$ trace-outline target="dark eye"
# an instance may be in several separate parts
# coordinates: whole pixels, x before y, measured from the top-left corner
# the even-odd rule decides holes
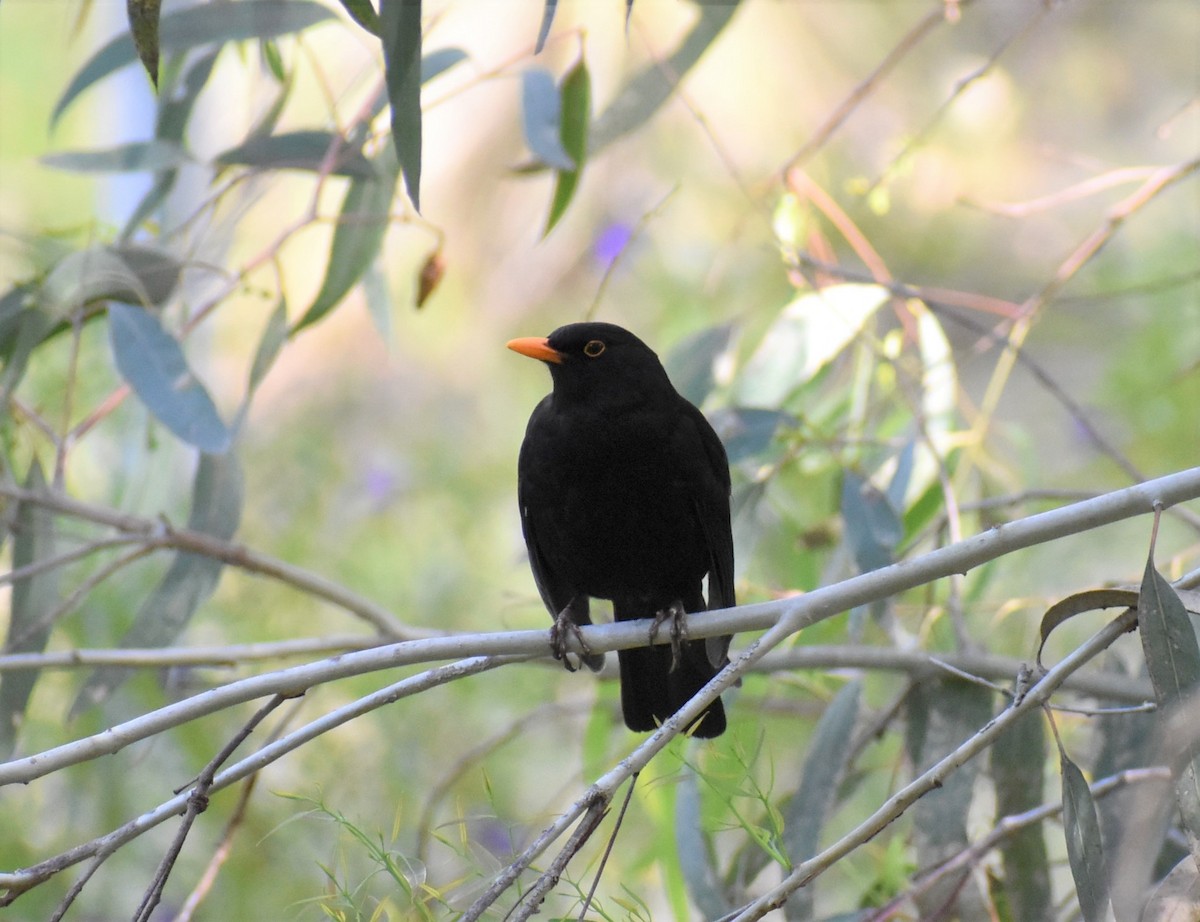
[[[591,340],[584,345],[583,351],[586,356],[594,358],[599,356],[604,352],[606,347],[604,342],[600,340]]]

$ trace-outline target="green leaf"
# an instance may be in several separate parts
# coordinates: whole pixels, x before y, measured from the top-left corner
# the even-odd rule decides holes
[[[1018,719],[1002,740],[990,749],[991,769],[996,795],[996,819],[1018,815],[1043,803],[1044,769],[1047,752],[1045,721],[1040,711],[1033,711]],[[1000,847],[1004,873],[1004,892],[1015,919],[1046,919],[1054,916],[1049,874],[1050,865],[1042,823],[1022,828],[1003,840]]]
[[[924,726],[913,754],[916,772],[925,771],[958,747],[991,719],[993,693],[987,688],[955,678],[922,682],[912,700],[925,699],[921,709]],[[969,845],[967,821],[982,760],[975,759],[964,764],[946,778],[941,786],[920,799],[910,811],[914,826],[913,837],[919,867],[935,867],[960,852]],[[972,917],[971,907],[977,905],[982,896],[970,881],[969,870],[947,875],[923,892],[916,900],[922,918],[945,912],[947,918],[955,916],[954,906],[959,906],[964,917]]]
[[[778,408],[798,388],[839,355],[861,332],[867,323],[890,298],[890,293],[882,286],[863,284],[843,284],[800,296],[787,305],[765,333],[759,345],[737,377],[737,396],[740,403],[769,409]]]
[[[784,832],[783,836],[786,852],[793,866],[817,854],[821,833],[836,803],[838,792],[849,762],[853,729],[858,717],[861,682],[853,681],[843,686],[830,702],[818,723],[808,747],[800,785],[783,810]],[[785,904],[786,919],[812,919],[814,914],[814,887],[810,884],[794,892]]]
[[[866,479],[851,470],[844,474],[841,496],[841,511],[846,529],[846,539],[851,548],[860,571],[865,573],[894,563],[896,548],[903,536],[903,524],[899,514],[887,496]]]
[[[176,168],[191,161],[191,157],[179,144],[161,140],[135,142],[102,149],[62,152],[48,154],[39,159],[44,165],[54,168],[78,172],[125,172],[158,171]]]
[[[372,178],[352,180],[347,189],[332,243],[325,278],[313,303],[292,329],[292,335],[320,319],[338,304],[359,281],[380,250],[388,228],[398,175],[389,146],[377,159],[378,174]]]
[[[268,320],[254,357],[249,375],[248,391],[254,392],[272,366],[288,336],[286,301],[281,298]]]
[[[231,443],[231,433],[220,418],[209,394],[191,372],[178,342],[164,330],[155,316],[144,309],[114,302],[108,308],[112,349],[120,373],[150,412],[178,437],[206,452],[218,454],[227,451]]]
[[[275,169],[292,169],[316,172],[322,167],[329,152],[337,140],[337,135],[327,131],[308,130],[250,138],[242,144],[221,153],[214,162],[223,166],[239,165]],[[375,176],[374,167],[357,146],[343,140],[329,171],[336,175],[364,178]]]
[[[1170,584],[1157,571],[1150,556],[1147,562],[1138,598],[1138,625],[1147,667],[1155,692],[1161,721],[1174,710],[1192,706],[1191,694],[1200,682],[1200,646],[1185,606]],[[1200,854],[1200,755],[1189,751],[1174,767],[1175,798],[1181,820],[1194,854]]]
[[[526,144],[534,155],[543,163],[558,170],[569,171],[576,169],[576,163],[563,147],[560,118],[561,110],[560,95],[549,72],[540,68],[532,68],[522,72],[522,124]]]
[[[155,88],[158,84],[160,7],[162,0],[126,0],[130,32],[138,54]]]
[[[45,648],[53,625],[46,620],[59,603],[58,569],[51,569],[13,581],[9,620],[4,651],[12,653],[41,653]],[[12,566],[15,570],[55,556],[54,516],[47,509],[33,502],[20,502],[16,507]],[[18,733],[29,698],[40,674],[38,670],[0,672],[0,762],[9,758],[15,749]],[[42,492],[46,490],[46,481],[40,465],[35,459],[30,468],[23,487],[29,491]]]
[[[700,796],[695,767],[686,762],[678,787],[675,808],[675,843],[681,871],[689,896],[699,910],[702,918],[713,919],[724,917],[732,907],[724,896],[711,841],[703,832]]]
[[[1094,801],[1087,782],[1080,770],[1064,753],[1061,758],[1063,789],[1063,823],[1069,863],[1075,884],[1077,897],[1085,922],[1100,922],[1106,918],[1108,911],[1107,876],[1099,823]]]
[[[728,23],[739,5],[738,0],[698,4],[699,17],[692,29],[682,40],[678,48],[665,61],[655,60],[630,79],[592,126],[590,148],[592,155],[621,137],[635,130],[651,118],[673,93],[676,86],[696,63]]]
[[[561,88],[561,108],[560,137],[562,149],[573,163],[573,168],[557,171],[555,191],[543,236],[548,234],[565,212],[572,199],[587,157],[587,140],[591,114],[590,91],[590,77],[583,56],[564,79]]]
[[[376,36],[380,36],[380,20],[370,0],[340,0],[343,7],[354,21],[364,29]]]
[[[468,59],[467,53],[461,49],[452,47],[436,50],[424,56],[421,61],[420,79],[423,86],[435,78],[461,62]]]
[[[539,54],[543,49],[550,32],[555,15],[557,4],[557,0],[545,0],[542,17],[535,46],[535,54]]]
[[[162,17],[159,24],[159,52],[177,52],[208,44],[272,38],[300,31],[335,17],[328,9],[314,0],[242,0],[236,3],[200,4]],[[122,34],[109,42],[91,57],[76,74],[51,113],[51,125],[55,124],[71,103],[85,90],[100,80],[137,59],[133,39],[127,34]]]
[[[122,648],[158,648],[174,642],[184,630],[197,609],[215,591],[224,563],[213,557],[181,551],[175,553],[164,577],[140,607],[133,623],[120,642]],[[196,473],[188,528],[227,541],[237,532],[243,501],[243,485],[241,469],[235,455],[230,452],[222,455],[201,454]],[[70,717],[105,699],[134,671],[123,667],[102,667],[90,676],[71,707]]]
[[[38,304],[55,323],[66,319],[85,306],[104,300],[119,300],[150,307],[159,306],[169,298],[178,280],[182,265],[167,251],[143,245],[128,244],[116,247],[101,245],[70,253],[56,264],[44,280],[38,293]]]
[[[420,0],[382,0],[380,16],[381,37],[385,64],[385,78],[391,110],[391,127],[394,146],[404,178],[407,194],[415,209],[419,210],[419,190],[422,154],[422,116],[420,103],[422,26]]]

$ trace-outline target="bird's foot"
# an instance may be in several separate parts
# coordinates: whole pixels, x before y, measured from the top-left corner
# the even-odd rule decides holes
[[[682,644],[688,637],[686,615],[681,601],[675,601],[666,608],[656,612],[649,633],[649,638],[652,643],[657,637],[660,629],[665,623],[670,622],[671,670],[675,670],[678,666],[682,655]]]
[[[573,620],[571,607],[567,606],[556,617],[550,631],[549,640],[553,657],[560,661],[569,672],[578,671],[578,665],[572,661],[569,646],[569,638],[573,638],[577,644],[580,660],[594,670],[603,666],[603,654],[594,654],[583,638],[580,626]],[[594,665],[598,661],[600,666]]]

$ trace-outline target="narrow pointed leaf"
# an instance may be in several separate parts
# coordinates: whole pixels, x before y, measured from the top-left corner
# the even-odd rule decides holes
[[[219,154],[214,162],[223,166],[237,165],[275,169],[291,169],[317,172],[324,164],[337,139],[336,135],[328,131],[306,130],[250,138],[243,143]],[[358,147],[343,140],[331,165],[331,172],[335,175],[368,178],[375,176],[374,167]]]
[[[1200,682],[1200,646],[1185,606],[1170,584],[1157,572],[1152,559],[1148,559],[1138,598],[1138,624],[1148,671],[1155,690],[1160,716],[1189,705],[1191,694]],[[1200,858],[1200,755],[1192,752],[1183,754],[1175,769],[1174,787],[1176,804],[1194,856]]]
[[[58,603],[58,570],[49,570],[15,580],[12,586],[9,622],[4,650],[13,653],[40,653],[46,648],[52,625],[45,620]],[[46,508],[31,502],[21,502],[16,509],[12,567],[18,569],[53,556],[55,543],[53,516]],[[10,757],[16,745],[17,736],[30,695],[40,674],[38,670],[0,672],[0,762]],[[39,492],[46,490],[46,482],[40,464],[35,460],[31,466],[24,485],[27,490]]]
[[[370,0],[340,0],[343,7],[354,21],[369,32],[377,36],[380,34],[380,23],[378,15]]]
[[[419,210],[419,191],[422,157],[422,116],[420,103],[422,26],[420,0],[381,0],[380,24],[385,66],[385,78],[391,110],[391,126],[394,145],[408,195],[415,209]]]
[[[665,364],[668,374],[679,393],[695,405],[701,405],[715,386],[715,369],[717,358],[728,346],[734,329],[731,324],[724,324],[704,329],[680,341],[666,357]]]
[[[725,916],[731,908],[723,893],[711,842],[704,834],[701,813],[701,802],[695,770],[689,765],[685,769],[678,785],[675,807],[675,829],[676,851],[679,857],[680,867],[689,896],[705,919],[714,919]]]
[[[861,572],[867,572],[892,564],[895,550],[903,536],[903,523],[897,510],[893,507],[886,494],[880,491],[868,480],[853,471],[847,471],[843,479],[841,498],[841,510],[846,529],[846,537]]]
[[[156,140],[152,141],[128,143],[109,148],[51,153],[40,158],[42,163],[53,168],[78,172],[155,172],[168,169],[173,169],[190,162],[191,158],[181,145],[168,141]]]
[[[522,122],[525,141],[530,150],[542,163],[559,170],[573,171],[577,166],[563,146],[561,134],[561,101],[559,92],[550,73],[540,68],[532,68],[522,72]]]
[[[160,0],[126,0],[130,31],[138,56],[142,62],[154,86],[158,85]]]
[[[1042,653],[1050,634],[1063,623],[1081,613],[1118,607],[1132,608],[1138,604],[1139,593],[1126,589],[1102,589],[1100,590],[1089,590],[1074,594],[1052,605],[1043,615],[1040,625],[1040,641],[1037,656],[1037,661],[1040,669]]]
[[[452,47],[437,50],[425,55],[421,60],[420,78],[422,86],[469,57],[461,48]]]
[[[1044,716],[1035,710],[1018,720],[1000,743],[991,748],[991,773],[996,794],[996,820],[1032,809],[1043,803],[1044,773],[1047,746]],[[1039,823],[1019,830],[1004,839],[1000,847],[1004,874],[1003,889],[1014,919],[1040,919],[1053,917],[1050,867],[1043,826]]]
[[[362,278],[365,271],[379,253],[387,231],[398,175],[390,150],[386,149],[377,160],[378,175],[369,178],[352,180],[347,190],[334,234],[325,278],[314,301],[292,330],[293,334],[325,317]]]
[[[561,91],[561,108],[560,137],[562,149],[573,163],[573,168],[557,172],[555,189],[544,234],[548,234],[565,212],[572,199],[587,157],[587,142],[591,111],[590,77],[585,62],[582,57],[563,80]]]
[[[253,393],[269,371],[288,335],[286,301],[281,298],[268,320],[254,357],[249,375],[248,390]]]
[[[183,631],[198,608],[215,591],[223,565],[219,559],[188,552],[176,552],[166,574],[141,606],[132,624],[118,645],[124,648],[158,648],[174,642]],[[240,465],[232,451],[222,455],[201,454],[194,483],[192,507],[188,522],[188,528],[223,540],[228,540],[238,531],[243,501],[243,483]],[[119,667],[103,667],[91,675],[76,699],[70,712],[72,717],[88,707],[105,700],[133,671]]]
[[[838,791],[846,771],[850,755],[853,730],[858,717],[861,682],[853,681],[842,687],[830,702],[816,727],[805,761],[800,786],[784,808],[784,844],[788,857],[793,865],[800,863],[816,854],[820,843],[820,835],[836,804]],[[814,917],[814,888],[811,884],[794,892],[789,898],[785,907],[785,918],[806,920]]]
[[[159,52],[183,51],[197,46],[254,39],[268,39],[300,31],[334,17],[333,13],[315,0],[242,0],[236,3],[202,4],[162,16],[159,23]],[[93,55],[75,75],[53,110],[51,124],[56,123],[68,106],[86,89],[115,71],[137,60],[133,39],[127,33],[114,38]]]
[[[1079,768],[1064,754],[1061,760],[1063,790],[1063,823],[1069,863],[1075,884],[1077,897],[1085,922],[1100,922],[1105,919],[1108,911],[1107,876],[1099,823],[1094,801],[1087,782]]]
[[[540,53],[543,49],[550,32],[555,15],[557,6],[557,0],[545,0],[544,4],[543,13],[535,46],[535,54]]]
[[[189,368],[179,343],[163,329],[156,317],[144,309],[114,302],[109,307],[110,338],[113,352],[120,373],[152,414],[180,438],[204,451],[218,454],[227,451],[231,442],[231,434],[220,418],[209,394]]]
[[[651,118],[673,93],[677,84],[697,62],[729,22],[738,6],[737,0],[729,2],[709,2],[698,4],[699,19],[677,48],[665,61],[653,61],[631,78],[593,125],[589,149],[593,155],[617,139],[635,130]]]

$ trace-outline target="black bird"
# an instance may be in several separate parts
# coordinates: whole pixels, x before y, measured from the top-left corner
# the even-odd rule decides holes
[[[532,572],[543,600],[556,622],[552,634],[558,658],[565,658],[564,632],[590,623],[589,598],[611,599],[616,621],[656,618],[655,627],[670,618],[674,644],[618,651],[624,721],[632,731],[651,731],[691,699],[726,662],[730,637],[686,641],[684,613],[734,606],[733,549],[730,520],[730,476],[725,449],[702,413],[675,390],[655,353],[633,334],[613,324],[589,322],[565,325],[544,338],[515,338],[507,348],[547,363],[554,388],[533,410],[519,455],[518,501]],[[713,702],[690,728],[695,737],[716,737],[727,727],[720,699]],[[583,660],[597,669],[604,657],[592,654]],[[701,585],[708,574],[708,606]]]

